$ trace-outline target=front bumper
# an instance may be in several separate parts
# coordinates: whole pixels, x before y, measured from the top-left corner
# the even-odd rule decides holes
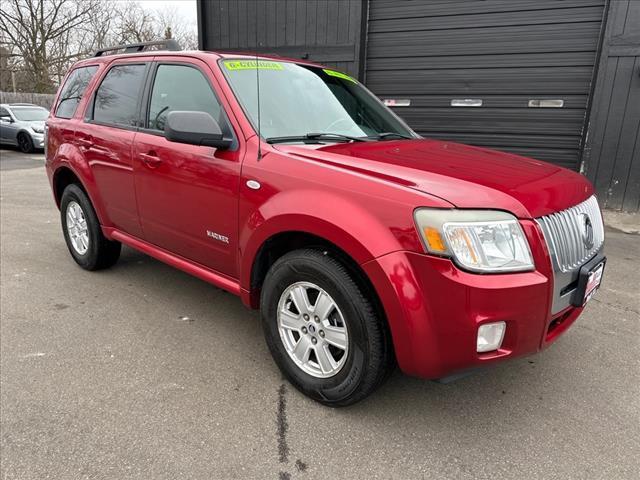
[[[480,275],[461,271],[448,259],[404,251],[393,252],[366,263],[362,266],[376,288],[386,312],[392,334],[396,355],[400,368],[407,374],[434,379],[440,378],[507,359],[532,354],[546,347],[571,325],[581,312],[581,307],[569,307],[554,315],[550,314],[553,297],[553,272],[541,232],[533,222],[522,222],[528,237],[538,240],[532,243],[532,252],[537,269],[530,272]],[[485,353],[476,353],[477,330],[480,324],[504,321],[507,325],[505,337],[499,350]]]
[[[33,142],[34,147],[40,149],[44,149],[45,145],[45,134],[31,133],[31,137]]]

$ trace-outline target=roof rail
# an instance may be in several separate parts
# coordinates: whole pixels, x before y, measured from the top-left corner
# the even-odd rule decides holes
[[[148,47],[158,47],[151,50],[161,50],[178,51],[183,49],[175,39],[166,39],[164,40],[145,42],[115,46],[97,50],[93,55],[93,57],[97,57],[106,55],[110,55],[118,53],[133,53],[145,51],[151,49]],[[118,51],[123,50],[122,52]]]

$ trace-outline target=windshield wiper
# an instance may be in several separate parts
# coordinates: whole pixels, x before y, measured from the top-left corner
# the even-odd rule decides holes
[[[358,137],[345,135],[334,133],[317,133],[313,132],[302,135],[292,136],[270,137],[266,139],[267,143],[273,144],[278,143],[284,143],[300,141],[310,143],[309,141],[325,140],[336,141],[351,141],[356,142],[372,141],[367,137]]]
[[[382,132],[367,138],[373,138],[379,140],[383,140],[389,138],[411,139],[415,139],[415,137],[395,132]]]

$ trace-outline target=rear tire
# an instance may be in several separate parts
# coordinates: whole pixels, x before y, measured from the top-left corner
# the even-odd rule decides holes
[[[76,263],[84,269],[92,271],[111,267],[118,261],[121,250],[121,243],[108,240],[103,234],[95,211],[86,193],[77,184],[71,184],[66,187],[62,195],[60,208],[63,233],[68,249]]]
[[[334,407],[351,405],[370,395],[384,380],[393,366],[393,358],[386,323],[377,312],[371,301],[361,290],[342,264],[331,256],[316,250],[306,249],[290,252],[276,261],[266,276],[261,293],[261,318],[267,344],[276,363],[287,379],[304,394],[323,404]],[[321,297],[324,305],[332,305],[326,308],[319,307]],[[344,354],[335,345],[344,345]],[[331,357],[330,361],[325,360],[327,351]],[[298,355],[303,348],[305,355]],[[315,319],[316,311],[321,319]],[[300,310],[297,303],[304,305]]]
[[[32,153],[34,150],[34,146],[32,138],[28,134],[24,133],[20,133],[17,138],[18,144],[19,149],[24,153]]]

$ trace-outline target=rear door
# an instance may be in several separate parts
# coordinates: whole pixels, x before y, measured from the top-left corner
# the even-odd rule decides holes
[[[113,226],[129,234],[140,237],[142,233],[138,217],[133,171],[132,145],[140,122],[140,108],[145,80],[152,58],[141,58],[116,60],[106,70],[92,98],[85,115],[85,123],[76,133],[76,143],[84,155],[90,166],[108,217]]]
[[[238,187],[243,148],[225,111],[225,107],[209,66],[199,60],[182,57],[159,57],[150,74],[147,91],[145,127],[136,135],[134,161],[139,212],[145,239],[155,245],[231,277],[237,277]],[[164,126],[168,113],[175,110],[208,112],[219,123],[226,136],[233,136],[234,142],[230,149],[221,150],[210,147],[168,142],[164,136]]]

